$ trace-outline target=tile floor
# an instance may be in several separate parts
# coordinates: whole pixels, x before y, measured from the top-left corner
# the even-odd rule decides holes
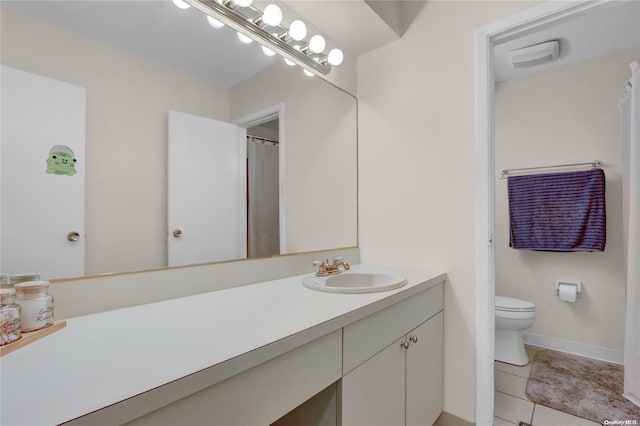
[[[521,421],[537,426],[599,426],[599,424],[531,402],[526,396],[525,391],[527,380],[531,366],[531,362],[525,366],[521,367],[495,361],[495,375],[494,426],[510,426],[517,425]],[[538,349],[527,347],[530,359],[534,357]]]

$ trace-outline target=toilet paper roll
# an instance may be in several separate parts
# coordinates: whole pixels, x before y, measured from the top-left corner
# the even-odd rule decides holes
[[[577,289],[577,287],[573,285],[565,285],[561,284],[560,286],[559,284],[559,298],[563,301],[572,303],[576,301]]]

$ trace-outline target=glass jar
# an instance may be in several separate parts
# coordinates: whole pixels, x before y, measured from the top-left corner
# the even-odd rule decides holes
[[[0,345],[5,345],[13,342],[17,340],[21,337],[21,309],[19,305],[15,303],[15,294],[16,292],[14,288],[2,288],[0,291]]]
[[[53,297],[48,294],[49,281],[31,281],[15,284],[16,296],[16,303],[20,305],[21,309],[21,324],[23,332],[37,330],[45,327],[53,323],[54,308],[53,303]]]

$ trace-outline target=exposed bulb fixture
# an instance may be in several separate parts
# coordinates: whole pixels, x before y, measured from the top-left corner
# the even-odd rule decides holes
[[[290,66],[300,65],[307,70],[305,74],[310,76],[327,75],[331,70],[332,66],[340,65],[344,60],[344,53],[338,48],[327,49],[327,42],[322,35],[314,35],[307,40],[308,30],[306,24],[302,21],[297,19],[292,21],[288,27],[282,24],[283,18],[283,11],[276,3],[269,3],[266,7],[254,6],[254,0],[172,0],[175,5],[182,9],[188,8],[192,5],[208,15],[208,24],[215,28],[220,28],[225,25],[236,31],[239,39],[243,43],[248,44],[254,41],[258,41],[265,55],[272,56],[279,53],[287,57],[283,60]]]
[[[173,4],[177,7],[181,9],[187,9],[191,6],[182,0],[172,0]]]
[[[306,37],[307,33],[307,28],[304,22],[300,20],[294,20],[289,27],[288,34],[293,40],[298,41],[302,41]]]
[[[274,51],[270,49],[265,46],[262,46],[262,50],[265,55],[268,56],[274,56],[275,54],[275,52]]]
[[[281,9],[277,5],[273,4],[270,4],[266,6],[262,15],[262,21],[266,24],[270,26],[278,26],[282,22],[283,16]]]
[[[210,26],[216,29],[219,29],[223,27],[224,25],[223,23],[210,16],[207,15],[207,20]]]
[[[243,7],[248,7],[252,4],[253,0],[232,0],[233,3],[238,6]]]
[[[237,32],[237,36],[240,41],[245,44],[249,44],[252,43],[253,40],[247,36],[239,32]]]
[[[313,36],[312,36],[309,42],[309,50],[314,53],[318,54],[323,52],[326,46],[325,38],[320,35],[315,35]]]
[[[310,77],[313,77],[314,75],[314,74],[306,69],[303,69],[304,74]]]
[[[344,59],[344,55],[342,51],[339,49],[335,48],[328,52],[327,60],[330,64],[336,66],[340,65],[343,61]]]

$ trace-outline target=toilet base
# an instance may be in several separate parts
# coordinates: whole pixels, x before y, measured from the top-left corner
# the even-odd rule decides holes
[[[529,363],[529,359],[524,346],[521,330],[500,329],[496,329],[495,338],[495,351],[494,356],[495,360],[519,366],[523,366]]]

